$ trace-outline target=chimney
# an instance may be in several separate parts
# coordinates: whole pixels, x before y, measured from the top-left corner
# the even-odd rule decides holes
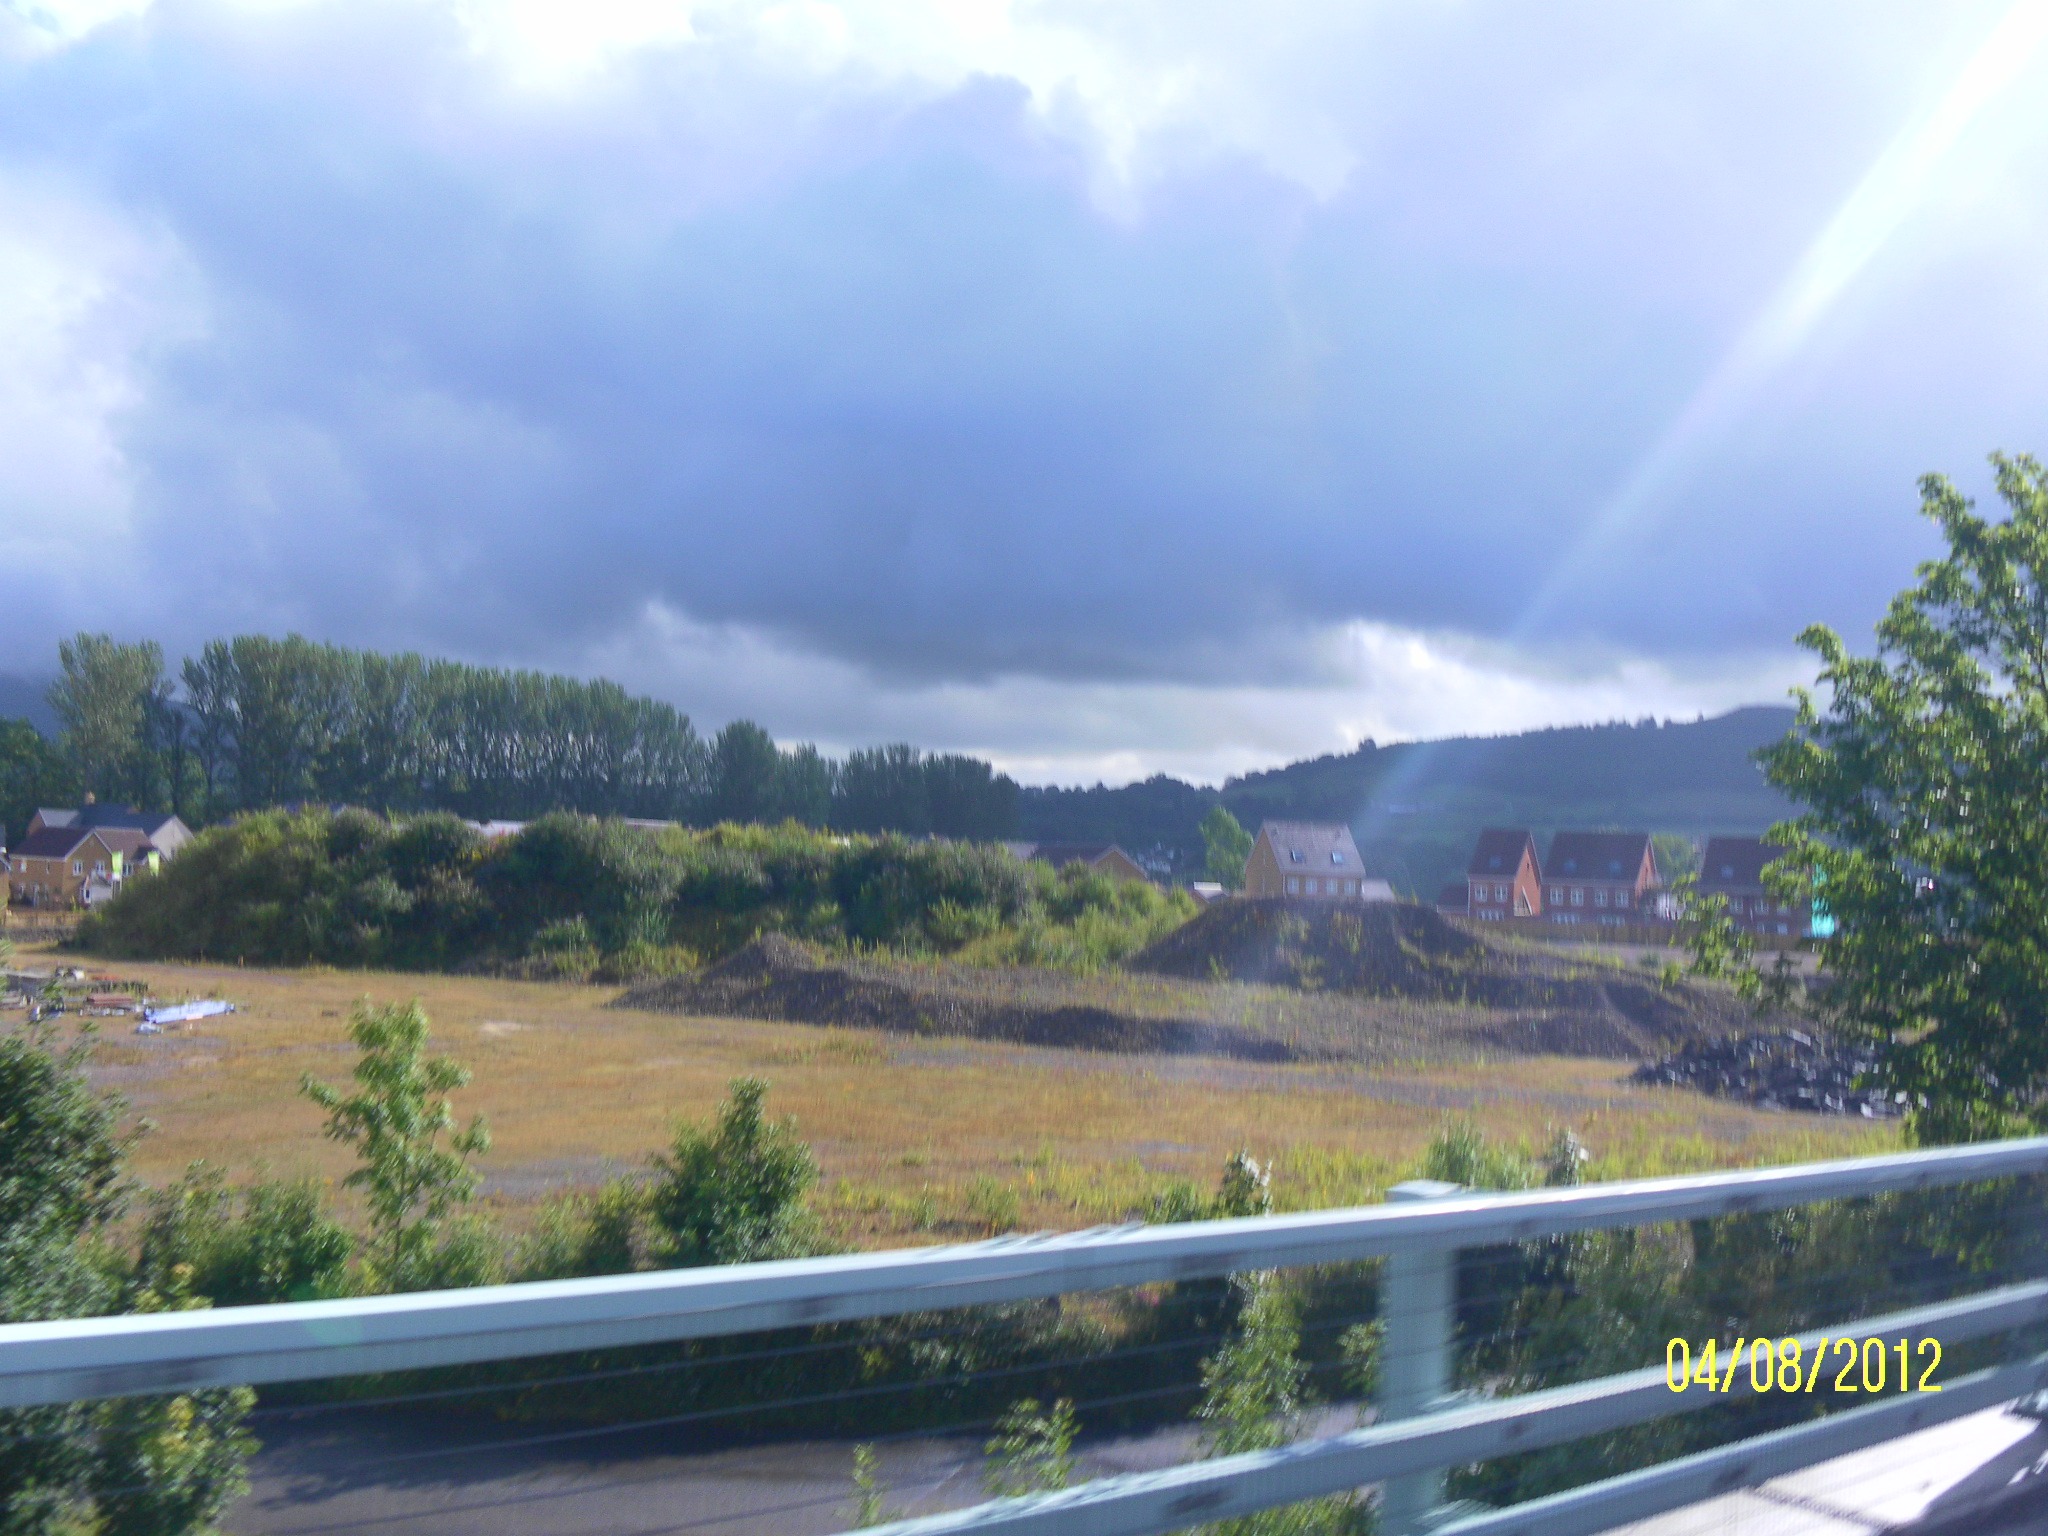
[[[82,804],[89,806],[95,803],[96,796],[89,791],[84,794]]]

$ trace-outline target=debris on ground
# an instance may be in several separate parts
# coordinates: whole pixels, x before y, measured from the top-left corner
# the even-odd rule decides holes
[[[1851,1046],[1797,1029],[1701,1041],[1663,1059],[1637,1068],[1630,1080],[1639,1084],[1687,1087],[1714,1096],[1738,1099],[1761,1108],[1890,1119],[1905,1112],[1905,1095],[1888,1093],[1872,1085],[1878,1062],[1868,1048]]]

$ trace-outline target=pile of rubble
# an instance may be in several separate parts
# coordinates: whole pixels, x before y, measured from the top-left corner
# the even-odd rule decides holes
[[[1630,1080],[1643,1084],[1687,1087],[1712,1095],[1739,1099],[1762,1108],[1886,1118],[1904,1113],[1904,1097],[1861,1085],[1873,1077],[1876,1061],[1869,1052],[1792,1029],[1778,1032],[1710,1040],[1637,1069]]]

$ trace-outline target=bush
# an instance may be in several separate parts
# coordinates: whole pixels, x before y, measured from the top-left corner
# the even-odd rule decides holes
[[[121,1104],[89,1088],[84,1048],[59,1053],[47,1033],[35,1029],[0,1037],[0,1324],[191,1305],[176,1283],[164,1293],[126,1285],[109,1267],[99,1239],[121,1209],[127,1140],[117,1133]],[[207,1530],[245,1485],[241,1468],[251,1445],[240,1427],[253,1398],[245,1388],[0,1411],[0,1528],[14,1536],[64,1536],[86,1530],[106,1536],[174,1536]]]
[[[762,1108],[768,1084],[756,1077],[735,1080],[711,1130],[688,1124],[679,1127],[669,1154],[654,1159],[655,1177],[646,1197],[658,1261],[677,1267],[725,1264],[802,1256],[815,1248],[815,1228],[804,1202],[819,1173],[809,1147],[796,1136],[793,1121],[768,1122]]]
[[[652,830],[570,814],[543,816],[515,836],[488,841],[453,816],[438,813],[394,820],[348,811],[252,814],[201,834],[155,877],[134,881],[82,923],[80,943],[99,952],[136,957],[231,958],[271,964],[325,963],[415,969],[480,966],[526,974],[619,981],[691,969],[769,931],[817,942],[929,954],[967,950],[986,964],[1024,962],[1090,970],[1119,961],[1193,914],[1191,898],[1077,868],[1060,873],[1020,862],[996,845],[831,836],[797,825]]]
[[[194,1162],[177,1184],[151,1197],[140,1240],[137,1273],[138,1282],[164,1294],[181,1285],[217,1305],[232,1306],[313,1299],[344,1294],[354,1243],[349,1233],[329,1216],[319,1186],[310,1180],[260,1182],[236,1193],[227,1188],[222,1171],[202,1162]]]
[[[510,1267],[512,1279],[526,1281],[627,1273],[639,1268],[649,1252],[647,1231],[648,1203],[644,1186],[638,1180],[620,1179],[610,1182],[594,1196],[575,1194],[549,1202],[515,1250]]]

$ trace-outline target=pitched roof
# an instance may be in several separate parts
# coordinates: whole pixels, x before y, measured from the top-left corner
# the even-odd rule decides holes
[[[1761,837],[1714,837],[1708,841],[1697,882],[1701,890],[1762,887],[1762,868],[1783,854],[1784,848],[1766,843]]]
[[[29,833],[20,844],[10,850],[12,857],[56,859],[64,858],[90,835],[90,830],[66,825],[44,825]]]
[[[43,828],[67,828],[77,824],[79,811],[74,809],[38,807],[32,819],[38,819]]]
[[[1535,855],[1533,836],[1525,829],[1487,828],[1480,833],[1468,869],[1469,876],[1511,875],[1518,869],[1523,852],[1528,850],[1533,862]]]
[[[1334,867],[1362,873],[1364,866],[1349,827],[1341,823],[1317,823],[1268,821],[1261,824],[1259,837],[1267,841],[1282,869],[1320,870]]]
[[[1633,883],[1650,842],[1647,832],[1599,832],[1561,831],[1556,834],[1542,866],[1546,879],[1569,878]]]
[[[136,857],[154,850],[154,846],[147,835],[139,829],[125,826],[100,826],[85,829],[111,851],[119,852],[126,857]]]
[[[97,837],[102,845],[127,857],[139,856],[154,849],[146,835],[137,829],[122,827],[97,828],[72,825],[39,827],[10,852],[14,858],[66,859],[88,839]]]
[[[96,803],[83,807],[73,814],[76,818],[72,825],[89,828],[125,828],[150,833],[176,819],[172,813],[145,811],[102,803]]]

